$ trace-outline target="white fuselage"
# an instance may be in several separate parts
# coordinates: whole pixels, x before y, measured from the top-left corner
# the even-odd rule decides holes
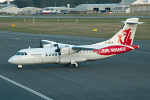
[[[109,57],[119,54],[129,51],[139,48],[139,46],[133,46],[135,45],[130,46],[124,45],[91,45],[90,46],[98,49],[90,50],[80,50],[75,52],[75,53],[66,54],[62,54],[58,55],[60,54],[54,50],[58,49],[56,47],[40,48],[24,49],[20,50],[17,54],[10,58],[8,61],[9,62],[13,64],[20,65],[25,65],[42,64],[53,64],[51,63],[60,64],[74,64],[83,62],[88,61],[103,59]],[[85,47],[88,47],[88,45],[85,45]],[[83,45],[82,47],[84,47]]]
[[[68,64],[72,62],[76,62],[78,63],[86,61],[96,60],[108,57],[109,56],[100,55],[96,53],[92,50],[82,50],[78,52],[72,54],[66,55],[68,54],[63,55],[59,55],[59,53],[55,52],[56,48],[57,47],[52,47],[50,48],[37,48],[27,49],[23,49],[19,51],[20,54],[17,55],[17,54],[10,58],[9,61],[10,63],[18,65],[23,65],[40,64],[49,64],[53,63],[64,64]],[[24,54],[20,55],[22,54],[20,53],[26,53],[26,55]]]

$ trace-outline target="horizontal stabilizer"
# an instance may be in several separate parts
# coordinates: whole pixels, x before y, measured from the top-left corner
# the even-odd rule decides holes
[[[131,22],[121,21],[121,23],[128,24],[142,24],[146,22]]]

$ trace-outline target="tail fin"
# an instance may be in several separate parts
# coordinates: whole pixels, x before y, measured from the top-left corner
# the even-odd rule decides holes
[[[137,24],[141,24],[144,22],[138,22],[139,18],[130,18],[125,21],[122,21],[123,24],[124,22],[124,24],[123,28],[110,39],[101,43],[98,43],[94,45],[105,44],[119,44],[128,45],[132,45],[134,38],[137,26]]]

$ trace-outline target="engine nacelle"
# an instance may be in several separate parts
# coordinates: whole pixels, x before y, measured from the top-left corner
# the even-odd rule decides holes
[[[62,47],[60,51],[62,55],[67,55],[72,54],[78,52],[78,50],[73,50],[72,47],[64,47],[63,49]]]

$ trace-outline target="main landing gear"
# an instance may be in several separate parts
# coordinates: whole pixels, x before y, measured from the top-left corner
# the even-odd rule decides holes
[[[71,65],[73,65],[73,67],[78,68],[80,66],[76,63],[72,64]],[[66,65],[64,66],[68,66],[71,64],[64,64]]]
[[[22,69],[22,65],[18,65],[18,67],[17,65],[18,69]]]
[[[80,67],[78,65],[78,63],[74,62],[76,61],[71,60],[71,64],[76,68]]]
[[[72,65],[76,68],[77,68],[80,66],[76,63]]]
[[[72,64],[74,68],[78,68],[79,67],[78,63],[74,63]]]

